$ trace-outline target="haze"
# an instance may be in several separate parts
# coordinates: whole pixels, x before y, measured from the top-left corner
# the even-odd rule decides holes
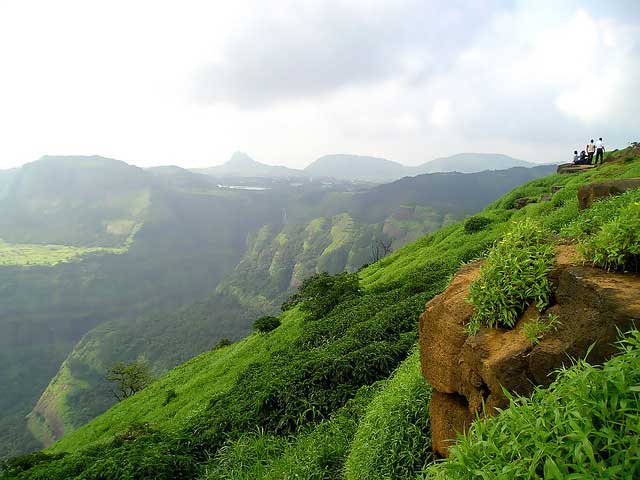
[[[412,166],[440,156],[466,151],[497,152],[536,162],[569,161],[571,150],[600,135],[610,147],[622,147],[637,139],[640,104],[640,5],[636,1],[616,2],[493,1],[459,2],[410,0],[378,1],[311,1],[159,2],[35,1],[23,0],[0,2],[0,169],[17,166],[46,154],[101,154],[142,166],[172,164],[195,168],[223,163],[238,148],[261,162],[301,168],[325,153],[349,153],[380,156]]]

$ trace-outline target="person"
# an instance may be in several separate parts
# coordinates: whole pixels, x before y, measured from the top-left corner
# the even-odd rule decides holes
[[[586,147],[586,151],[588,156],[588,164],[592,164],[594,154],[596,150],[596,147],[592,138],[590,142]]]
[[[605,152],[604,144],[601,136],[598,141],[597,141],[595,145],[596,151],[595,160],[595,164],[599,164],[598,163],[599,160],[601,166],[603,164],[604,150]]]
[[[578,150],[574,151],[573,162],[575,165],[579,164],[580,158],[577,151]]]
[[[583,149],[580,154],[579,160],[579,164],[583,165],[586,164],[587,164],[588,160],[587,159],[587,155],[585,151]]]

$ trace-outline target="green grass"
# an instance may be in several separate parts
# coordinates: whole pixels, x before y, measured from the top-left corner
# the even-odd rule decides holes
[[[128,249],[128,244],[123,247],[114,248],[108,247],[80,247],[61,245],[17,244],[6,243],[0,239],[0,266],[18,266],[22,267],[43,266],[54,266],[61,263],[67,263],[80,260],[84,256],[91,254],[124,254]]]
[[[367,407],[352,443],[350,452],[345,464],[344,479],[349,480],[370,480],[400,478],[410,478],[421,470],[431,459],[431,434],[429,426],[428,406],[431,395],[431,387],[426,384],[420,369],[419,353],[417,349],[401,366],[387,382],[383,390]]]

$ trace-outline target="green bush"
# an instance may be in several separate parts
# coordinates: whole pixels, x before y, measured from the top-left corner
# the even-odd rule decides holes
[[[597,266],[610,270],[623,270],[640,272],[640,200],[629,204],[620,210],[619,214],[603,224],[600,230],[596,233],[582,241],[579,245],[579,250],[585,259]]]
[[[520,397],[511,399],[510,407],[495,417],[475,422],[468,433],[452,448],[448,460],[429,466],[425,471],[423,479],[463,480],[474,478],[497,479],[640,479],[640,333],[633,330],[621,346],[621,354],[607,361],[602,367],[592,366],[583,361],[571,368],[560,372],[555,382],[547,389],[538,388],[531,398]]]
[[[475,333],[483,324],[489,327],[512,327],[517,319],[533,301],[540,311],[547,306],[551,292],[551,284],[548,275],[553,266],[554,248],[548,231],[532,220],[527,219],[513,225],[512,229],[491,250],[481,270],[480,278],[470,286],[470,300],[476,308],[472,321],[467,326],[469,333]]]
[[[263,316],[254,321],[253,326],[253,330],[257,332],[263,333],[267,333],[272,331],[277,328],[281,325],[281,321],[277,317],[271,316]]]
[[[475,233],[482,230],[492,222],[492,220],[483,216],[477,215],[468,218],[464,223],[464,229],[465,233],[470,234]]]
[[[359,283],[359,278],[357,273],[344,273],[333,275],[326,273],[316,274],[304,280],[297,293],[288,299],[282,306],[283,312],[299,304],[302,311],[308,314],[310,319],[317,319],[328,314],[340,303],[359,296],[362,294]]]

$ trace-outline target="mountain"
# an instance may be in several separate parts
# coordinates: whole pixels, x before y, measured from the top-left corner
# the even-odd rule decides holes
[[[381,158],[364,156],[338,154],[322,156],[306,168],[305,172],[311,175],[322,177],[344,178],[356,181],[368,181],[378,183],[385,183],[405,177],[428,173],[445,172],[473,173],[488,170],[503,170],[515,167],[534,167],[539,165],[500,154],[470,153],[462,153],[447,157],[439,158],[414,167],[405,166],[399,163]]]
[[[486,170],[502,170],[514,167],[534,167],[540,165],[535,163],[516,159],[506,155],[501,154],[479,153],[462,153],[451,156],[439,158],[432,160],[414,168],[414,172],[421,173],[450,172],[471,173]]]
[[[366,156],[339,154],[326,155],[317,159],[304,169],[304,172],[311,176],[322,177],[343,178],[351,180],[378,182],[383,182],[400,178],[405,175],[405,167],[399,163],[381,158]]]
[[[106,410],[114,401],[103,378],[107,368],[118,361],[130,361],[144,354],[157,375],[213,346],[223,337],[235,339],[249,332],[253,318],[273,312],[308,276],[320,272],[354,271],[378,257],[374,247],[383,241],[394,249],[471,214],[514,186],[547,173],[543,167],[471,174],[423,175],[368,189],[354,190],[350,184],[319,182],[285,183],[270,190],[241,190],[217,187],[217,179],[173,166],[141,170],[119,162],[78,158],[73,161],[37,161],[22,174],[22,194],[12,197],[12,207],[28,211],[37,220],[40,210],[29,211],[28,197],[46,194],[46,201],[57,207],[54,218],[68,218],[67,237],[43,227],[46,220],[33,221],[25,231],[26,238],[74,240],[76,245],[61,244],[69,258],[54,264],[49,250],[39,244],[7,244],[6,250],[21,245],[33,266],[0,265],[0,280],[7,279],[7,286],[0,293],[0,318],[1,337],[6,338],[7,371],[15,378],[31,368],[36,374],[28,392],[19,382],[9,400],[21,408],[3,418],[16,428],[24,428],[24,416],[29,415],[23,438],[30,433],[46,445]],[[106,235],[113,214],[122,224],[137,201],[137,191],[148,192],[146,206],[135,218],[137,226],[127,238]],[[39,351],[22,364],[14,361],[27,351],[16,339],[11,315],[20,321],[26,337],[45,330],[52,333],[33,345]],[[116,210],[94,191],[95,203],[73,201],[75,193],[84,199],[96,184],[109,186],[111,196],[121,208]],[[69,191],[47,190],[33,179],[46,176],[39,169],[76,186]],[[3,439],[17,446],[15,429]],[[84,169],[99,169],[88,176]]]
[[[303,177],[307,175],[300,170],[292,169],[282,166],[273,166],[264,164],[256,161],[243,152],[235,152],[227,162],[219,166],[197,169],[193,169],[194,172],[207,174],[216,177],[237,177],[241,178],[248,177],[285,177]]]
[[[604,250],[612,238],[627,239],[626,233],[616,236],[623,214],[631,214],[624,225],[637,230],[638,189],[600,203],[591,211],[578,211],[578,188],[592,181],[640,177],[640,151],[627,150],[604,166],[577,175],[552,175],[524,184],[488,205],[472,222],[456,222],[405,246],[353,274],[317,277],[300,289],[279,318],[281,324],[269,333],[254,333],[229,345],[210,350],[175,368],[137,394],[121,402],[42,452],[9,462],[5,479],[115,478],[343,478],[350,480],[437,478],[471,478],[480,471],[519,479],[529,476],[563,478],[576,471],[586,478],[601,473],[635,472],[638,463],[633,451],[640,409],[637,393],[640,340],[637,332],[629,336],[621,356],[600,366],[589,366],[584,359],[559,377],[547,398],[541,389],[531,398],[515,398],[505,413],[480,421],[447,462],[433,462],[429,402],[439,400],[423,378],[416,344],[418,319],[428,301],[444,290],[459,267],[486,254],[501,238],[529,245],[514,233],[514,224],[544,227],[556,237],[573,244],[596,235],[595,247]],[[515,199],[526,197],[533,202],[520,209],[513,208]],[[502,301],[504,290],[484,292]],[[343,223],[330,226],[337,236],[345,228]],[[526,284],[510,283],[509,289],[529,288]],[[550,244],[544,242],[539,250],[545,255]],[[590,268],[575,266],[580,275]],[[628,272],[629,281],[637,283],[637,277]],[[287,231],[277,241],[285,245]],[[543,266],[536,261],[533,276]],[[522,450],[507,448],[515,442]],[[501,286],[502,271],[495,280]]]

